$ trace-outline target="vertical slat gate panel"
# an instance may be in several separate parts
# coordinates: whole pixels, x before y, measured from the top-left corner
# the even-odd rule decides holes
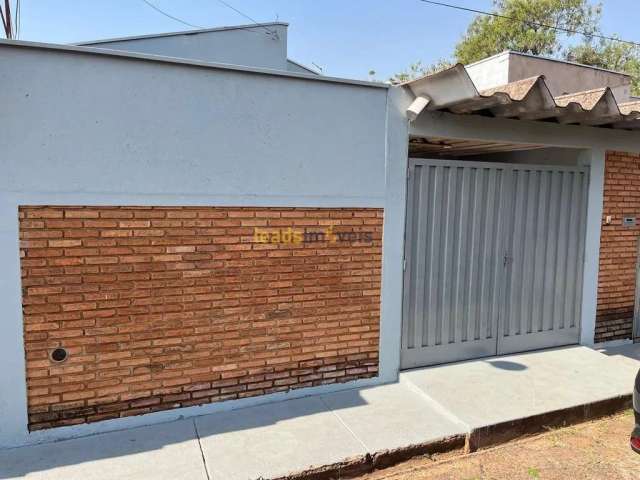
[[[402,366],[406,368],[421,365],[439,363],[465,358],[496,355],[497,314],[499,297],[496,293],[500,273],[495,267],[500,251],[501,238],[497,228],[502,201],[503,181],[502,169],[462,165],[450,166],[443,162],[417,161],[413,163],[409,181],[407,223],[407,263],[405,275],[405,307],[403,321]]]
[[[467,255],[472,258],[477,257],[480,238],[480,234],[478,231],[480,228],[479,219],[481,216],[478,211],[478,206],[481,200],[480,197],[482,192],[479,191],[481,179],[484,172],[483,170],[472,170],[471,173],[469,203],[469,219],[467,223],[467,246]],[[464,293],[464,315],[466,322],[462,339],[464,341],[475,340],[479,337],[475,333],[479,331],[480,319],[473,310],[478,301],[473,294],[476,285],[478,280],[477,273],[479,271],[481,262],[476,262],[469,265],[463,289]]]
[[[554,167],[413,159],[410,164],[407,202],[405,296],[403,314],[401,366],[407,368],[575,343],[579,340],[588,178],[586,169],[574,167]]]
[[[513,174],[512,170],[496,170],[496,187],[498,194],[493,204],[492,216],[494,228],[486,227],[491,232],[493,243],[492,251],[493,255],[489,260],[488,265],[490,269],[487,323],[488,327],[491,331],[491,335],[487,331],[487,338],[492,338],[497,342],[500,327],[504,317],[500,316],[507,293],[506,288],[509,280],[507,276],[509,272],[505,272],[504,265],[505,252],[509,244],[509,233],[513,227],[514,218],[506,213],[508,206],[513,206],[512,190]]]
[[[430,319],[427,328],[429,332],[429,341],[428,346],[435,346],[441,344],[441,331],[438,327],[441,308],[441,296],[440,292],[441,284],[442,259],[438,257],[438,253],[442,251],[443,217],[443,205],[446,198],[445,192],[447,177],[445,168],[441,167],[433,167],[435,176],[433,204],[430,206],[434,212],[434,223],[432,231],[432,248],[429,252],[429,262],[430,268],[433,273],[430,292],[431,298],[426,317],[422,316],[415,321],[423,321],[424,317]]]
[[[526,241],[526,204],[525,197],[518,192],[526,192],[527,184],[527,177],[526,172],[513,171],[510,175],[510,187],[509,195],[511,208],[507,207],[499,214],[510,219],[505,234],[507,238],[508,251],[505,251],[503,264],[505,268],[504,274],[504,305],[501,317],[501,327],[504,335],[512,335],[519,334],[520,318],[519,300],[523,285],[523,279],[518,273],[524,269],[524,246],[522,241]]]
[[[544,318],[542,313],[544,309],[545,299],[545,292],[544,283],[547,251],[549,242],[548,234],[549,228],[548,221],[550,180],[551,172],[545,171],[541,171],[539,175],[538,211],[536,229],[536,242],[534,272],[531,311],[531,323],[530,332],[540,332],[544,330]]]
[[[533,290],[532,292],[535,268],[535,252],[537,247],[536,228],[538,208],[537,201],[539,184],[538,180],[539,172],[533,171],[527,171],[527,190],[525,196],[526,207],[525,210],[525,232],[522,240],[525,247],[523,254],[524,259],[523,264],[523,271],[519,273],[522,278],[520,295],[519,299],[520,307],[520,315],[518,333],[523,334],[531,333],[531,322]]]
[[[429,185],[430,190],[429,203],[425,208],[429,213],[427,219],[432,222],[429,226],[429,242],[427,246],[427,258],[433,259],[436,252],[439,251],[439,243],[436,238],[436,234],[439,230],[439,225],[440,219],[436,215],[438,198],[438,193],[443,189],[438,182],[442,176],[442,169],[439,170],[434,166],[429,167],[431,173]],[[425,292],[425,314],[427,318],[435,318],[436,312],[436,301],[438,278],[438,270],[434,261],[426,262],[428,283]],[[428,322],[427,327],[422,330],[427,333],[422,343],[423,346],[434,346],[436,343],[436,327],[435,322]]]
[[[565,324],[562,317],[563,313],[563,301],[565,293],[564,290],[565,286],[563,282],[565,269],[564,264],[567,254],[568,245],[565,232],[566,232],[569,212],[561,207],[566,204],[568,203],[567,173],[561,171],[559,183],[559,201],[557,207],[559,214],[558,228],[556,240],[557,250],[558,254],[556,263],[553,266],[555,277],[555,285],[552,318],[552,330],[557,330]]]
[[[557,237],[560,227],[560,210],[558,207],[562,193],[560,188],[561,184],[562,176],[561,172],[550,172],[551,178],[550,180],[548,218],[547,240],[547,248],[544,266],[544,293],[543,297],[544,301],[542,308],[543,322],[543,331],[553,330],[554,326],[554,312],[556,285],[556,265],[558,261],[558,248]]]
[[[458,180],[459,168],[450,168],[448,171],[449,180],[447,193],[446,212],[445,216],[446,222],[445,237],[443,243],[443,258],[444,266],[443,270],[442,309],[442,314],[440,317],[440,324],[441,339],[440,344],[447,344],[452,342],[453,332],[455,329],[455,322],[452,297],[457,273],[455,269],[456,263],[457,246],[459,239],[457,232],[457,219],[459,215],[458,207],[459,201]]]
[[[416,263],[415,273],[416,289],[414,296],[414,304],[415,312],[420,312],[424,310],[424,295],[420,294],[428,289],[426,274],[426,248],[422,247],[414,250],[413,257]],[[417,167],[417,174],[415,177],[414,191],[417,199],[416,204],[418,211],[424,211],[424,207],[428,204],[427,198],[430,192],[428,190],[429,168]],[[425,245],[428,240],[427,232],[429,225],[428,215],[423,222],[418,219],[414,220],[417,231],[417,238],[416,245]],[[413,347],[418,346],[422,346],[422,322],[413,322],[410,334],[410,342]]]
[[[479,170],[476,175],[476,182],[474,200],[474,215],[473,219],[474,243],[472,255],[476,256],[481,259],[471,276],[467,288],[469,292],[469,305],[468,314],[471,319],[475,317],[475,321],[470,324],[473,330],[469,332],[469,339],[477,340],[487,331],[486,322],[486,304],[484,300],[487,288],[482,279],[486,273],[489,254],[487,249],[492,247],[487,238],[487,233],[491,229],[483,229],[482,226],[486,225],[495,193],[491,191],[489,173],[485,170]]]
[[[505,274],[507,284],[501,331],[498,340],[498,353],[503,354],[577,343],[579,339],[580,306],[582,302],[582,282],[588,176],[583,168],[513,166],[514,179],[512,183],[514,207],[514,221],[509,244],[512,250],[505,255],[512,258],[508,263]]]
[[[410,167],[410,172],[408,186],[408,198],[411,203],[411,206],[407,216],[406,230],[408,235],[412,235],[414,230],[418,228],[419,222],[418,217],[421,211],[420,198],[420,186],[422,167],[418,165]],[[410,290],[409,295],[405,309],[406,318],[414,318],[416,314],[417,304],[416,291],[420,289],[421,287],[418,277],[419,268],[414,268],[409,271],[411,276],[404,281],[416,286]],[[414,348],[413,342],[415,329],[415,322],[411,321],[403,321],[402,338],[402,348]],[[406,253],[405,262],[414,262],[417,256],[416,253],[420,249],[419,242],[412,242],[408,244],[410,251]]]
[[[576,260],[576,273],[575,278],[577,291],[574,300],[573,313],[572,317],[573,322],[571,326],[579,329],[582,312],[582,297],[581,288],[584,271],[585,249],[588,196],[588,174],[581,172],[578,175],[580,179],[580,202],[577,208],[577,213],[580,219],[578,231],[578,239],[577,252],[578,256]]]
[[[565,309],[563,317],[565,321],[564,328],[570,328],[575,327],[574,310],[578,280],[577,276],[578,270],[578,250],[580,242],[580,216],[572,209],[579,208],[581,201],[582,193],[580,189],[581,184],[579,175],[576,173],[572,173],[571,178],[571,206],[572,208],[569,226],[568,242],[570,246],[568,253],[567,263]]]
[[[468,270],[467,252],[469,237],[468,223],[470,211],[469,200],[471,193],[470,189],[471,185],[470,181],[471,169],[457,169],[461,175],[460,184],[457,190],[459,199],[459,203],[456,209],[457,212],[456,239],[457,246],[454,259],[455,269],[455,273],[452,282],[454,286],[455,292],[452,296],[452,318],[450,324],[455,326],[450,335],[450,342],[456,343],[466,341],[466,330],[468,319],[465,310],[466,305],[465,302],[466,278]]]

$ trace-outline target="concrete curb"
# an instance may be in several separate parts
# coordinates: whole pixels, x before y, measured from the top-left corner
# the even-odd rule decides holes
[[[623,395],[617,397],[553,411],[488,426],[472,430],[469,436],[468,451],[473,452],[485,448],[502,444],[515,439],[543,432],[551,428],[568,426],[614,414],[632,407],[632,395]]]
[[[269,480],[332,480],[353,478],[398,464],[418,456],[458,452],[460,456],[485,448],[502,444],[512,440],[544,432],[551,428],[568,426],[618,413],[632,406],[632,395],[624,395],[591,403],[566,408],[475,429],[465,435],[458,435],[422,444],[413,445],[392,450],[382,451],[353,458],[337,463],[275,478]]]
[[[348,459],[341,462],[271,479],[269,480],[331,480],[352,478],[381,469],[392,466],[418,456],[450,452],[459,450],[461,456],[464,452],[467,441],[467,435],[457,435],[431,442],[404,447],[392,450],[387,450]]]

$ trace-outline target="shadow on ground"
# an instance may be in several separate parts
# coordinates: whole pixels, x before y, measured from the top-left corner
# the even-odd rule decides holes
[[[498,360],[494,361],[487,361],[488,364],[496,368],[504,370],[513,371],[522,371],[527,369],[528,367],[521,363],[510,361],[505,361]]]
[[[205,443],[208,437],[214,437],[229,432],[237,432],[265,427],[296,418],[307,417],[317,414],[331,414],[331,410],[318,396],[279,402],[276,409],[274,404],[267,404],[150,426],[142,427],[38,445],[0,451],[0,479],[20,478],[32,473],[28,478],[54,480],[138,478],[170,479],[181,478],[192,480],[207,478],[203,462],[203,453],[199,435]],[[351,395],[342,396],[340,405],[332,405],[332,410],[366,404],[357,389]]]

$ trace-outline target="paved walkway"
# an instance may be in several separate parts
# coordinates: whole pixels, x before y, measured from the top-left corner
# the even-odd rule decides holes
[[[414,370],[403,373],[398,384],[309,397],[209,415],[180,421],[50,444],[0,451],[0,479],[17,478],[60,480],[156,479],[229,480],[268,479],[357,457],[466,434],[471,430],[529,416],[631,394],[635,374],[640,366],[640,349],[640,345],[608,350],[605,354],[583,347],[571,347]]]

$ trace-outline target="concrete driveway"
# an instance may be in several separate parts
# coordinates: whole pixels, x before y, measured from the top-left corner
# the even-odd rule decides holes
[[[463,445],[465,436],[476,429],[604,400],[629,396],[638,367],[637,348],[626,347],[626,352],[609,351],[610,356],[585,347],[564,348],[414,370],[403,373],[398,384],[309,397],[187,419],[175,422],[30,447],[0,451],[0,479],[92,480],[136,479],[244,480],[262,478],[268,479],[354,459],[370,458],[375,454],[453,438]]]

